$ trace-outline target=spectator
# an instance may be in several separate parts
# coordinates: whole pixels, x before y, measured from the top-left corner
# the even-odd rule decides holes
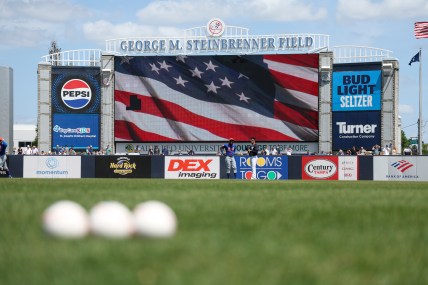
[[[149,146],[148,155],[153,155],[154,154],[153,147],[151,146]]]
[[[158,146],[156,145],[154,148],[154,155],[160,155],[160,150]]]
[[[162,151],[162,155],[163,155],[167,156],[169,153],[169,152],[166,146],[163,146]]]

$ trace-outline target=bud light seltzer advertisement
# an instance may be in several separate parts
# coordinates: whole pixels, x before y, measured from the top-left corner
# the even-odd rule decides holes
[[[101,99],[100,72],[99,67],[52,67],[52,113],[79,113],[96,114],[100,113]]]
[[[357,71],[335,72],[333,74],[332,106],[332,111],[358,111],[381,110],[381,70],[366,70],[364,71]]]
[[[380,145],[381,141],[381,115],[380,111],[368,111],[366,112],[358,111],[352,112],[333,112],[333,124],[332,128],[333,150],[337,150],[341,149],[345,151],[355,146],[357,150],[362,147],[366,150],[371,150],[374,145]]]

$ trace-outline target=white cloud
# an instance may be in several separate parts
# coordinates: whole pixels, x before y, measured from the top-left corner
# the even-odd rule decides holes
[[[103,20],[87,23],[83,25],[83,32],[85,36],[88,40],[95,41],[103,41],[107,39],[114,39],[130,37],[137,37],[141,36],[150,37],[155,37],[179,35],[183,31],[173,28],[169,27],[155,26],[139,25],[131,22],[122,23],[116,25],[110,22]]]
[[[30,47],[35,46],[41,42],[56,39],[58,36],[65,35],[64,30],[68,30],[74,26],[69,23],[79,23],[81,19],[90,15],[90,11],[79,5],[73,4],[66,0],[37,0],[33,1],[23,0],[15,1],[1,1],[0,6],[0,33],[2,36],[0,43],[0,48],[11,47]]]
[[[400,104],[399,107],[399,113],[402,114],[412,114],[414,112],[413,107],[414,106],[404,104]]]
[[[424,0],[414,0],[410,1],[394,0],[338,0],[337,13],[338,20],[356,20],[379,19],[383,20],[387,19],[391,20],[398,19],[409,19],[417,17],[425,17],[428,13],[428,1]]]
[[[137,13],[140,20],[145,23],[158,24],[177,24],[193,22],[204,22],[214,17],[218,17],[224,19],[232,19],[236,17],[244,17],[249,19],[260,20],[279,21],[283,22],[303,20],[307,21],[324,19],[327,15],[327,10],[324,8],[317,8],[310,4],[306,4],[307,1],[290,0],[259,0],[237,1],[230,0],[221,2],[212,0],[202,1],[196,4],[190,0],[172,0],[170,1],[155,1],[151,3]]]

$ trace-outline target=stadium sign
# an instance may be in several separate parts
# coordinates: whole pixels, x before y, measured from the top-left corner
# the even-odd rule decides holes
[[[170,179],[219,179],[220,168],[219,157],[210,156],[212,157],[200,156],[182,157],[167,156],[165,159],[165,178]]]
[[[117,53],[128,55],[157,53],[170,54],[184,54],[195,53],[218,52],[249,53],[258,52],[303,50],[308,51],[328,47],[329,36],[325,35],[309,34],[289,34],[267,35],[249,35],[247,28],[236,27],[232,26],[226,26],[221,19],[215,18],[209,21],[206,26],[189,29],[184,32],[185,36],[175,37],[136,37],[120,39],[106,40],[107,51]]]

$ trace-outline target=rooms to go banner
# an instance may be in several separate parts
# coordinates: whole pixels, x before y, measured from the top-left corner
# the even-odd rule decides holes
[[[333,72],[333,86],[332,111],[357,111],[380,110],[381,106],[381,70],[366,70],[364,71],[353,71]]]

